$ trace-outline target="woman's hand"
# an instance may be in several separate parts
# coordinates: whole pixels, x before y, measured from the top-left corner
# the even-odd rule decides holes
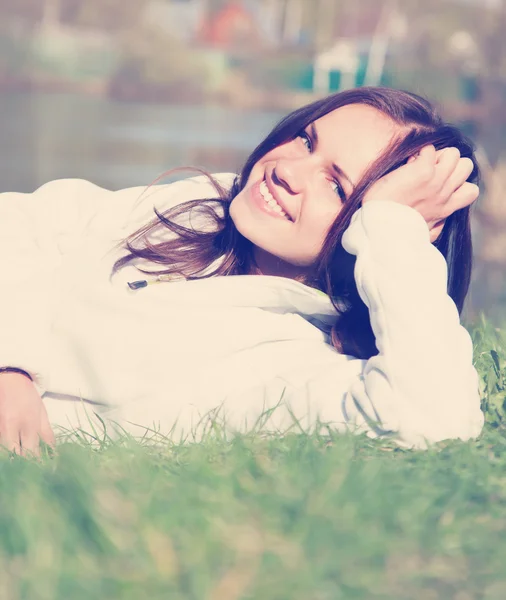
[[[445,219],[455,211],[470,205],[476,200],[479,194],[478,186],[466,181],[475,167],[469,158],[461,158],[458,148],[450,147],[436,152],[434,145],[428,145],[421,150],[418,156],[410,158],[406,164],[380,179],[366,192],[362,204],[376,200],[388,200],[411,206],[421,214],[429,226],[431,243],[435,241],[443,229]]]
[[[31,380],[22,374],[11,372],[0,373],[0,445],[19,454],[36,456],[40,455],[40,440],[52,446],[55,442],[54,434],[50,426],[46,410],[42,400],[35,386]]]

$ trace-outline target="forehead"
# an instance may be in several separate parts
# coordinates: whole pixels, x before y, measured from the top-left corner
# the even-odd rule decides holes
[[[337,164],[349,177],[355,185],[367,169],[383,152],[395,136],[400,133],[402,128],[383,113],[369,106],[354,104],[339,108],[314,122],[318,133],[319,143],[319,151],[324,155],[326,159]]]

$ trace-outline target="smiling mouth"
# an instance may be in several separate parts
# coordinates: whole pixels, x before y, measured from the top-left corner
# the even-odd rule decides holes
[[[287,220],[292,221],[291,217],[288,215],[278,203],[270,192],[264,179],[260,185],[260,192],[264,200],[273,211],[286,218]]]

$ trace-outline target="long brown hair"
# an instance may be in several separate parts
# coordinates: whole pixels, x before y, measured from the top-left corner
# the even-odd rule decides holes
[[[341,352],[361,358],[368,358],[378,353],[371,327],[368,309],[359,297],[353,273],[355,258],[343,249],[341,241],[354,213],[360,208],[363,196],[372,184],[386,174],[402,165],[425,145],[434,144],[437,149],[452,146],[458,148],[462,157],[469,157],[475,165],[468,181],[477,182],[479,173],[472,143],[455,127],[444,122],[430,103],[415,94],[387,88],[360,88],[335,94],[298,109],[284,118],[251,154],[230,189],[225,189],[209,175],[216,191],[216,197],[184,202],[162,213],[155,210],[156,218],[125,240],[127,254],[115,263],[114,271],[138,258],[161,267],[146,272],[195,279],[207,277],[252,274],[255,270],[252,244],[238,232],[229,212],[231,201],[245,186],[255,164],[272,149],[295,138],[314,121],[344,105],[363,104],[377,109],[408,130],[407,134],[395,143],[376,161],[363,177],[331,227],[315,265],[305,283],[326,293],[332,300],[339,316],[332,330],[332,343]],[[469,212],[468,206],[457,211],[447,218],[444,228],[435,245],[445,257],[448,267],[448,292],[461,313],[470,283],[472,264],[472,247]],[[213,224],[205,230],[196,230],[177,221],[191,212],[196,211]],[[162,242],[152,243],[148,237],[161,229],[166,229],[173,234]]]

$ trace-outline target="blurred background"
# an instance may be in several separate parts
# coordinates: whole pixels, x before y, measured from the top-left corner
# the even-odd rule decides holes
[[[436,101],[446,118],[462,126],[478,145],[483,172],[483,193],[474,211],[477,266],[466,317],[474,319],[482,312],[499,323],[506,312],[506,115],[506,0],[331,0],[0,0],[0,172],[3,190],[30,191],[50,179],[79,176],[111,189],[150,183],[165,170],[182,165],[199,166],[214,172],[238,170],[246,156],[284,114],[330,92],[363,85],[385,85],[414,91]]]

